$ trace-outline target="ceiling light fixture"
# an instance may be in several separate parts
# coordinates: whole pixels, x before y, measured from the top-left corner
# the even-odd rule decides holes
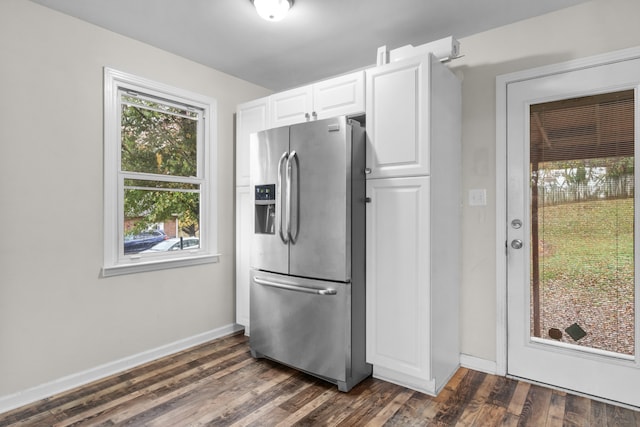
[[[293,6],[294,0],[251,0],[255,7],[259,16],[268,21],[279,21],[283,19],[291,7]]]

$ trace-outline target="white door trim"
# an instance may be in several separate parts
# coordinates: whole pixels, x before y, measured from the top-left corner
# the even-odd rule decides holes
[[[505,376],[507,372],[507,272],[506,245],[507,237],[506,218],[507,196],[506,188],[507,158],[507,88],[509,84],[517,82],[591,67],[640,58],[640,47],[635,47],[589,57],[502,75],[496,77],[496,299],[496,374]]]

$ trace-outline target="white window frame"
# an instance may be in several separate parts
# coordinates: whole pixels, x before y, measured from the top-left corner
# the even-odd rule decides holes
[[[217,183],[215,169],[217,165],[217,101],[213,98],[105,67],[104,72],[104,262],[102,272],[103,277],[210,263],[219,261],[219,255],[217,251]],[[126,90],[190,106],[203,111],[202,142],[198,147],[199,157],[203,164],[198,166],[201,177],[200,210],[200,247],[196,250],[180,251],[162,256],[143,256],[139,254],[123,255],[124,205],[124,180],[121,174],[121,156],[119,90]]]

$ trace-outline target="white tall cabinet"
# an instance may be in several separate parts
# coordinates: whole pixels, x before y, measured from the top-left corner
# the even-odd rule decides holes
[[[460,238],[460,150],[461,88],[459,80],[432,55],[424,55],[372,68],[366,71],[367,157],[367,323],[367,362],[372,364],[375,377],[406,386],[430,394],[437,394],[459,366],[458,302]]]
[[[239,105],[236,111],[236,323],[245,326],[245,333],[249,334],[249,279],[251,244],[251,235],[253,228],[253,199],[249,184],[249,141],[251,133],[257,132],[268,128],[270,124],[270,111],[269,96]]]

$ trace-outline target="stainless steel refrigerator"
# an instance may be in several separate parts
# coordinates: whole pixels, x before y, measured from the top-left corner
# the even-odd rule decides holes
[[[252,135],[250,146],[251,184],[254,194],[254,230],[252,242],[250,285],[250,343],[252,356],[272,359],[332,382],[342,391],[348,391],[356,384],[371,374],[371,366],[365,361],[365,132],[359,122],[343,117],[337,117],[268,130]]]

